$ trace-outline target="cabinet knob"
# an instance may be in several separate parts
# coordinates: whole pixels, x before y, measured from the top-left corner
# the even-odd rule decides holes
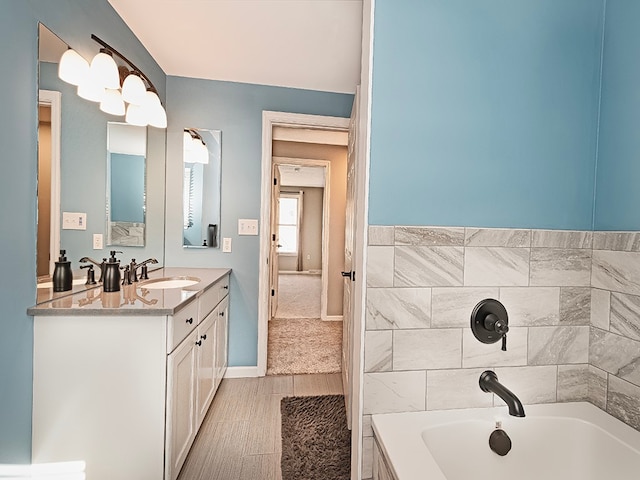
[[[187,319],[186,318],[186,323],[191,324],[193,323],[193,318],[191,317]]]
[[[206,340],[207,336],[205,333],[203,336],[202,334],[200,338],[203,340]]]
[[[225,313],[226,312],[222,311],[219,313],[219,316],[224,317]]]
[[[201,340],[195,342],[196,345],[201,346],[202,342]]]

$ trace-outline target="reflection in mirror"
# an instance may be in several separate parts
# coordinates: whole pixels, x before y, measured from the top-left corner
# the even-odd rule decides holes
[[[188,128],[184,130],[183,157],[184,174],[183,187],[183,247],[207,247],[218,248],[220,235],[219,227],[220,223],[221,143],[221,132],[217,130],[211,130]]]
[[[37,246],[37,276],[46,280],[53,272],[57,252],[60,250],[60,144],[61,100],[60,92],[47,90],[39,90],[38,117],[39,121],[38,132],[38,203]],[[67,48],[66,44],[46,28],[40,25],[39,32],[39,58],[41,62],[55,62]]]
[[[145,175],[147,140],[147,128],[122,123],[108,122],[107,147],[107,245],[144,246],[145,242],[145,214],[146,208]]]
[[[72,264],[74,279],[81,279],[85,272],[79,270],[79,259],[87,255],[99,260],[108,256],[111,229],[107,228],[105,213],[112,205],[108,201],[107,181],[108,121],[124,121],[99,110],[94,103],[79,97],[74,86],[68,84],[58,78],[58,62],[68,45],[40,23],[39,28],[38,86],[42,102],[57,106],[51,110],[51,142],[48,139],[47,111],[42,112],[42,142],[38,146],[39,154],[45,153],[51,143],[52,154],[59,147],[59,166],[52,160],[50,207],[46,206],[47,198],[38,198],[38,280],[47,281],[60,249],[65,249]],[[120,257],[126,261],[132,258],[156,258],[162,266],[164,257],[164,220],[166,129],[149,128],[146,135],[146,154],[143,177],[145,182],[136,188],[145,188],[144,210],[138,207],[138,212],[143,212],[144,234],[136,237],[144,239],[144,246],[119,245],[116,249],[123,252]],[[80,229],[62,223],[63,213],[81,214],[86,221]],[[38,193],[46,194],[47,172],[43,170],[38,179]],[[87,37],[84,47],[93,53],[97,52],[95,42]],[[50,210],[48,235],[45,215]],[[80,41],[74,48],[81,52],[83,46]],[[139,214],[134,223],[141,223]],[[136,62],[135,51],[132,58]]]

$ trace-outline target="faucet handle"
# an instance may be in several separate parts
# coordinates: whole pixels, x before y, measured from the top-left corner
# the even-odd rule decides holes
[[[502,350],[506,352],[506,335],[509,330],[508,321],[508,315],[504,305],[497,300],[493,299],[485,299],[478,303],[475,307],[471,315],[471,328],[474,335],[480,342],[488,344],[495,343],[502,339]]]

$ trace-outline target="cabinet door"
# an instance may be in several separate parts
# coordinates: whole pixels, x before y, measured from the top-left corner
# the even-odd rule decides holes
[[[197,351],[197,418],[196,429],[199,428],[207,412],[213,398],[215,391],[215,379],[216,371],[215,367],[216,353],[216,323],[218,315],[218,310],[214,309],[201,323],[198,328]]]
[[[165,478],[172,480],[176,479],[193,441],[196,433],[196,409],[195,402],[197,349],[196,351],[197,330],[191,333],[168,357],[167,400],[167,416],[166,453],[165,457],[166,467]]]
[[[217,322],[216,341],[217,348],[216,357],[216,384],[215,388],[217,389],[226,371],[228,355],[228,342],[229,308],[229,300],[228,297],[221,301],[217,308],[218,316]]]

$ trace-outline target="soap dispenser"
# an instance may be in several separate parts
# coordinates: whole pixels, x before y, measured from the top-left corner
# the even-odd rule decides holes
[[[55,262],[55,266],[53,274],[53,292],[63,292],[71,290],[73,278],[71,267],[71,262],[67,260],[66,254],[66,250],[60,250],[60,255],[59,260]]]
[[[116,251],[110,251],[111,257],[104,263],[103,276],[103,292],[116,292],[120,291],[120,283],[121,279],[120,268],[120,261],[115,258],[115,253],[123,253]]]

